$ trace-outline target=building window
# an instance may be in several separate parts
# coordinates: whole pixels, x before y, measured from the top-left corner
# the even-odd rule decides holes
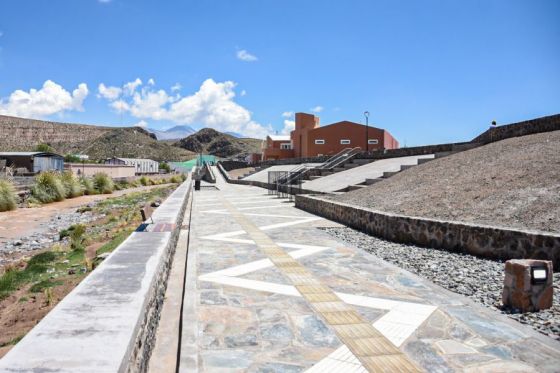
[[[340,142],[341,145],[348,145],[352,142],[348,139],[341,139]]]
[[[378,140],[376,139],[369,139],[368,142],[369,145],[376,144],[378,144]]]
[[[325,140],[323,139],[316,139],[315,142],[316,145],[320,145],[325,144]]]
[[[289,143],[284,143],[280,144],[280,149],[284,149],[288,150],[291,149],[291,144]]]

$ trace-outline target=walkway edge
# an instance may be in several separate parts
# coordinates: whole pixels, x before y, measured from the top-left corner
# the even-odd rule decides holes
[[[552,260],[554,268],[560,268],[560,235],[544,232],[520,230],[450,221],[413,217],[383,212],[337,202],[316,196],[304,195],[296,195],[295,204],[297,208],[359,230],[365,233],[396,242],[471,254],[482,257],[501,260],[529,258]]]
[[[177,370],[180,345],[181,323],[181,315],[183,303],[188,247],[189,239],[191,212],[193,197],[193,191],[191,187],[187,195],[187,205],[184,214],[183,221],[176,246],[175,253],[173,257],[160,318],[157,329],[155,339],[155,344],[149,361],[148,372],[174,372]]]

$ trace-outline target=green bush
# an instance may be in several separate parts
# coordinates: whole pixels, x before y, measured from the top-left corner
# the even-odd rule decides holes
[[[170,173],[171,172],[171,168],[169,164],[165,162],[163,162],[159,164],[159,169],[165,171],[166,173]]]
[[[40,152],[47,152],[54,153],[55,151],[49,144],[43,143],[42,144],[38,144],[35,148],[35,151]]]
[[[84,195],[84,188],[80,182],[74,175],[71,171],[66,171],[61,174],[60,179],[64,187],[65,191],[65,198],[72,198]]]
[[[142,184],[140,185],[147,186],[149,184],[149,180],[146,176],[142,176],[139,180],[139,182]]]
[[[186,174],[182,173],[181,176],[181,180],[184,182],[187,178]]]
[[[14,188],[11,182],[7,180],[0,179],[0,211],[7,211],[15,209],[17,206],[17,196],[15,192]]]
[[[93,180],[89,178],[83,176],[81,177],[80,178],[80,184],[81,182],[83,188],[86,195],[93,195],[98,194],[95,188],[95,186]]]
[[[107,174],[103,173],[98,173],[94,175],[93,180],[94,186],[97,192],[101,194],[109,194],[113,192],[114,188],[114,184],[112,180]]]
[[[170,180],[171,183],[181,183],[182,181],[181,177],[179,175],[175,175],[171,177]]]
[[[42,203],[50,203],[56,201],[61,201],[65,199],[66,191],[58,173],[51,171],[43,172],[35,177],[35,183],[31,189],[31,195],[35,201]]]

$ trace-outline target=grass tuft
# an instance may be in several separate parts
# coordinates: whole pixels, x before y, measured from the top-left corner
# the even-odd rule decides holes
[[[13,185],[9,180],[0,179],[0,211],[7,211],[15,209],[17,206],[17,196],[14,189]]]
[[[114,184],[112,180],[107,174],[103,173],[98,173],[93,176],[93,183],[98,193],[103,194],[110,194],[113,192],[114,188]]]
[[[34,200],[40,203],[49,203],[57,201],[61,201],[65,199],[66,191],[62,182],[56,172],[49,171],[47,172],[43,172],[35,177],[35,183],[31,189],[31,194]]]

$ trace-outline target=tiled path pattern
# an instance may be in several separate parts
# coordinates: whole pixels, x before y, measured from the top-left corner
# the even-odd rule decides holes
[[[233,204],[223,198],[222,202],[231,215],[261,250],[270,260],[292,283],[303,297],[312,307],[335,332],[339,338],[359,360],[365,369],[371,372],[387,371],[392,372],[420,372],[418,368],[385,337],[370,324],[357,312],[350,306],[342,301],[330,288],[324,285],[296,260],[277,245],[262,231],[237,210]]]
[[[180,372],[308,372],[312,373],[347,372],[391,371],[391,364],[368,365],[378,346],[386,346],[398,355],[426,372],[556,372],[560,358],[559,344],[507,318],[389,264],[357,248],[349,247],[317,228],[336,224],[296,209],[291,204],[272,196],[260,188],[225,184],[220,176],[217,189],[207,188],[195,193],[188,258],[180,362]],[[363,345],[354,343],[364,335],[377,341],[365,340]],[[339,315],[346,318],[339,324]]]

